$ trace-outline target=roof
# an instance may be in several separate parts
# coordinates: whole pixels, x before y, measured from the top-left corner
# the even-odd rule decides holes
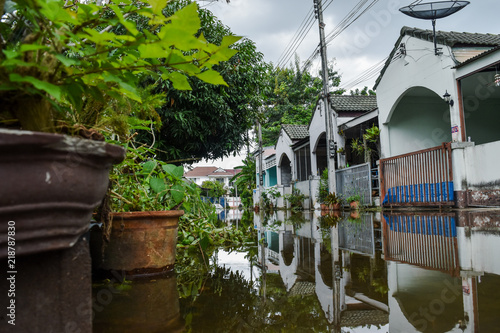
[[[190,178],[205,176],[212,173],[219,168],[212,166],[208,166],[206,167],[196,167],[189,171],[184,174],[185,177]]]
[[[241,171],[241,169],[224,169],[212,166],[208,166],[204,167],[196,167],[189,171],[184,174],[184,177],[189,178],[206,177],[210,176],[225,177],[233,176]]]
[[[305,138],[309,136],[308,125],[297,125],[283,124],[282,127],[287,134],[290,138],[292,140],[300,140]]]
[[[500,50],[500,46],[497,46],[476,56],[469,59],[454,67],[454,68],[458,68],[462,67],[479,59],[497,51]]]
[[[354,96],[350,95],[331,95],[330,97],[331,107],[336,111],[358,111],[368,112],[373,110],[377,108],[377,103],[376,96],[372,95],[358,95]]]
[[[500,45],[500,35],[492,34],[486,34],[462,32],[456,32],[436,31],[436,40],[437,44],[444,45],[451,47],[495,47]],[[404,26],[401,30],[400,35],[384,66],[381,71],[379,76],[376,81],[373,90],[377,87],[386,70],[391,63],[395,54],[399,48],[403,37],[409,36],[421,39],[426,41],[433,42],[433,31]]]

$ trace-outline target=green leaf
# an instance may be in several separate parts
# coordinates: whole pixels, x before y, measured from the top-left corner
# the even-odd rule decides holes
[[[156,177],[152,177],[149,182],[150,185],[152,190],[157,194],[162,192],[166,190],[167,188],[165,183],[164,180]]]
[[[16,73],[9,74],[10,81],[15,82],[25,82],[30,83],[36,88],[44,91],[53,97],[58,101],[61,101],[61,89],[59,86],[43,81],[39,80],[34,77],[30,76],[22,76]]]
[[[200,245],[203,251],[205,251],[206,250],[210,243],[210,239],[206,236],[202,238],[199,243],[200,243]]]
[[[197,77],[203,81],[211,84],[215,84],[228,86],[221,75],[217,72],[213,70],[207,70],[203,72],[195,75]]]
[[[182,166],[176,166],[172,164],[166,164],[162,165],[163,170],[170,176],[173,177],[178,180],[182,178],[184,173],[184,170]]]
[[[157,162],[153,160],[152,160],[145,162],[142,167],[142,172],[146,174],[150,174],[156,167],[157,166]]]
[[[184,198],[185,194],[185,190],[183,186],[181,185],[173,185],[171,188],[171,195],[174,200],[176,205],[180,203],[181,203]]]
[[[192,90],[192,89],[188,80],[186,76],[178,72],[170,72],[172,73],[162,75],[162,79],[171,81],[173,85],[174,89],[181,90]]]

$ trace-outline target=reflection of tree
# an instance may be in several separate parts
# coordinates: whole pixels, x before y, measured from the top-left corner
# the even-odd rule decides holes
[[[258,285],[263,281],[248,281],[241,273],[235,273],[224,267],[218,266],[209,267],[209,271],[200,269],[200,265],[193,263],[177,276],[181,299],[181,313],[186,323],[186,330],[193,332],[246,332],[317,331],[321,332],[328,331],[328,325],[320,305],[314,293],[292,296],[287,291],[279,274],[266,274],[266,297],[259,296]],[[188,281],[190,286],[201,286],[196,290],[191,289],[187,294],[181,291],[190,289],[184,283]]]
[[[351,274],[352,284],[351,289],[355,289],[356,292],[362,293],[369,297],[387,304],[388,302],[388,292],[387,275],[385,263],[380,257],[380,253],[377,252],[373,258],[359,255],[357,254],[351,254]]]

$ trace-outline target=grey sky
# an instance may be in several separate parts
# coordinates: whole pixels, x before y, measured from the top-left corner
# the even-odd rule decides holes
[[[397,9],[411,4],[415,0],[379,0],[376,4],[329,44],[327,54],[329,60],[336,58],[336,68],[342,75],[343,84],[349,83],[388,56],[399,36],[400,29],[404,26],[432,29],[431,21],[415,19],[400,13]],[[201,0],[200,5],[210,10],[236,34],[247,37],[255,42],[259,51],[263,53],[266,61],[276,64],[285,49],[313,6],[313,0],[231,0],[229,4],[224,0],[209,3]],[[436,25],[437,30],[499,34],[498,14],[500,6],[500,0],[471,0],[469,5],[454,15],[438,20]],[[356,5],[358,1],[333,0],[329,6],[324,10],[325,32],[328,35]],[[316,21],[296,52],[302,62],[309,58],[319,42],[319,35]],[[367,86],[372,88],[377,75],[357,85],[357,87]],[[316,75],[320,67],[319,61],[315,61],[311,71]],[[366,2],[363,8],[367,7],[372,1]],[[294,55],[286,64],[288,65],[293,61]],[[330,0],[323,0],[323,3],[328,4]]]
[[[379,0],[375,5],[329,44],[327,52],[328,60],[336,58],[336,68],[342,76],[342,85],[352,82],[389,55],[399,36],[402,27],[407,26],[425,29],[432,29],[431,21],[415,19],[400,13],[398,9],[411,4],[415,0]],[[201,6],[210,10],[235,34],[247,37],[256,43],[258,50],[263,53],[266,61],[276,64],[309,12],[313,7],[313,0],[231,0],[229,4],[224,0],[212,2],[200,1]],[[500,0],[470,0],[470,4],[454,15],[438,20],[436,26],[438,30],[500,34],[499,14]],[[359,1],[333,0],[324,12],[325,32],[327,36],[337,26],[356,5]],[[296,52],[302,62],[308,59],[319,43],[319,33],[316,21]],[[232,157],[217,161],[205,161],[197,165],[214,165],[230,168],[241,164],[241,157]],[[375,70],[373,77],[350,88],[361,88],[365,86],[372,88],[378,75]],[[310,71],[315,75],[319,73],[320,63],[316,60]],[[323,0],[323,3],[328,4],[330,0]],[[287,63],[293,62],[293,55]],[[369,0],[363,8],[369,5]]]

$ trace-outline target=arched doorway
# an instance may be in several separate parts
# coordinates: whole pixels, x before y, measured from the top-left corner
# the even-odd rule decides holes
[[[388,122],[387,126],[389,134],[390,148],[390,156],[394,156],[437,146],[444,142],[451,142],[451,131],[450,112],[449,105],[444,102],[441,96],[426,88],[422,87],[413,87],[406,91],[399,101],[394,107]]]
[[[324,132],[319,136],[314,152],[316,156],[317,175],[321,175],[323,171],[323,170],[327,169],[328,161],[327,156],[326,135]]]
[[[292,178],[291,162],[287,155],[283,154],[280,162],[281,178],[281,185],[286,186],[290,186]]]

